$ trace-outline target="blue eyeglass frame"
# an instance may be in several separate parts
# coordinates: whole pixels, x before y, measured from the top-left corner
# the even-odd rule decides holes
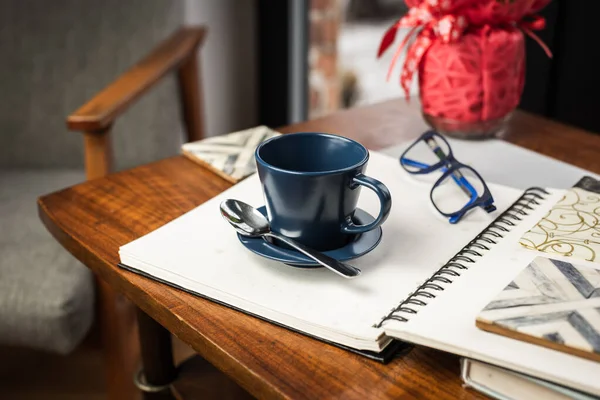
[[[441,177],[435,182],[430,192],[430,200],[438,212],[449,219],[450,224],[456,224],[470,210],[476,207],[482,207],[486,212],[490,213],[496,210],[493,197],[487,185],[479,173],[473,168],[462,163],[455,159],[450,145],[446,139],[435,131],[427,131],[420,136],[415,142],[404,151],[399,160],[401,165],[405,171],[411,174],[427,174],[440,169],[443,173]],[[433,192],[449,175],[470,199],[461,209],[452,213],[446,213],[441,211],[437,206],[433,200]],[[408,158],[406,156],[414,146],[422,141],[424,141],[438,157],[440,161],[432,165],[425,164]],[[481,182],[483,186],[483,193],[478,197],[477,191],[459,171],[462,168],[471,171]],[[435,139],[440,140],[445,143],[448,149],[448,154],[445,154]],[[410,170],[406,167],[420,168],[416,170]]]

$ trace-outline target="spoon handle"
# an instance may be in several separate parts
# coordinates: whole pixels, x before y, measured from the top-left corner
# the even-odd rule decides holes
[[[322,253],[307,247],[304,245],[294,240],[272,232],[264,234],[270,236],[283,242],[294,248],[305,255],[309,257],[321,265],[346,278],[353,278],[361,274],[361,270],[355,267],[338,261]]]

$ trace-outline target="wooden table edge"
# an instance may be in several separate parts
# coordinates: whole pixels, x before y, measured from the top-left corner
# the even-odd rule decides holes
[[[216,350],[211,356],[205,358],[251,393],[260,396],[268,395],[277,398],[286,398],[285,394],[267,380],[249,369],[242,367],[235,357],[188,324],[169,313],[167,317],[162,313],[152,312],[159,307],[164,307],[145,292],[133,284],[127,286],[126,279],[113,272],[111,268],[102,268],[103,265],[114,265],[96,254],[93,250],[67,233],[68,231],[57,219],[44,202],[44,198],[62,192],[58,191],[38,198],[38,213],[44,225],[56,240],[80,261],[95,272],[100,278],[118,282],[114,287],[125,295],[163,326],[176,326],[180,329],[170,331],[186,343],[195,343],[191,340],[186,340],[187,337],[201,338],[202,344]],[[318,120],[300,123],[280,129],[281,132],[301,131]],[[223,179],[206,168],[187,160],[196,167],[213,175],[215,179]],[[577,136],[589,133],[576,128],[566,127]],[[530,146],[521,144],[518,140],[505,140],[530,149]],[[194,350],[202,354],[207,353],[194,345]],[[374,109],[378,105],[374,105],[363,108],[367,110]],[[531,118],[525,113],[519,113],[524,119]],[[136,301],[132,293],[140,296],[136,298],[146,301]],[[170,158],[185,158],[182,154]],[[353,111],[347,110],[339,114],[345,114]],[[564,127],[551,121],[546,122]],[[326,120],[329,117],[324,117],[319,120]],[[109,279],[115,276],[119,279]],[[203,201],[207,201],[209,197]]]
[[[224,373],[250,393],[256,396],[263,396],[267,394],[274,399],[283,399],[288,398],[271,383],[249,369],[242,367],[235,357],[205,337],[190,325],[170,314],[171,321],[162,313],[155,313],[154,309],[161,306],[150,296],[135,285],[131,285],[141,296],[137,298],[131,295],[132,291],[124,286],[118,278],[119,285],[113,287],[122,293],[137,306],[163,326],[172,326],[177,325],[181,329],[176,332],[184,334],[179,335],[175,332],[170,332],[187,344],[196,342],[192,340],[186,340],[186,336],[201,337],[204,345],[211,347],[218,352],[218,356],[204,357],[205,350],[192,346],[199,356],[204,358]],[[48,210],[43,201],[45,196],[41,196],[38,200],[38,214],[44,225],[55,239],[67,250],[102,279],[108,278],[112,270],[98,267],[97,263],[113,264],[104,261],[83,244],[66,234],[60,223],[54,218],[52,213]],[[256,390],[256,382],[260,382],[260,390]],[[147,301],[137,301],[140,297]],[[225,363],[223,357],[231,362]],[[81,251],[87,251],[88,257]],[[111,282],[116,281],[111,278]],[[252,384],[248,384],[251,380]]]

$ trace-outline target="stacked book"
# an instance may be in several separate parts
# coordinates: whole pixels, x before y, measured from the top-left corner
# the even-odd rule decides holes
[[[526,400],[533,399],[556,400],[568,400],[572,399],[583,400],[596,400],[600,397],[595,396],[579,391],[561,385],[482,362],[465,358],[461,358],[461,377],[467,387],[471,388],[498,400]]]

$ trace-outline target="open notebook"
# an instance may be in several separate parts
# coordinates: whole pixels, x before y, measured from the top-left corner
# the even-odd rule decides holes
[[[315,337],[354,349],[382,352],[395,338],[440,349],[489,362],[600,395],[600,364],[482,331],[475,327],[476,315],[515,275],[536,254],[518,246],[518,240],[562,195],[563,191],[552,191],[539,197],[537,189],[522,191],[498,185],[489,184],[499,210],[491,215],[477,209],[458,224],[452,225],[434,210],[429,200],[430,182],[419,181],[404,172],[396,159],[372,151],[367,174],[386,183],[393,197],[392,212],[383,226],[383,239],[375,251],[351,263],[362,269],[362,276],[353,280],[345,280],[325,269],[299,269],[264,259],[251,253],[241,246],[232,228],[219,215],[219,203],[226,198],[237,198],[256,206],[263,205],[261,186],[255,174],[209,201],[151,233],[120,248],[121,261],[124,267]],[[375,195],[364,190],[358,206],[375,215],[379,204]]]

